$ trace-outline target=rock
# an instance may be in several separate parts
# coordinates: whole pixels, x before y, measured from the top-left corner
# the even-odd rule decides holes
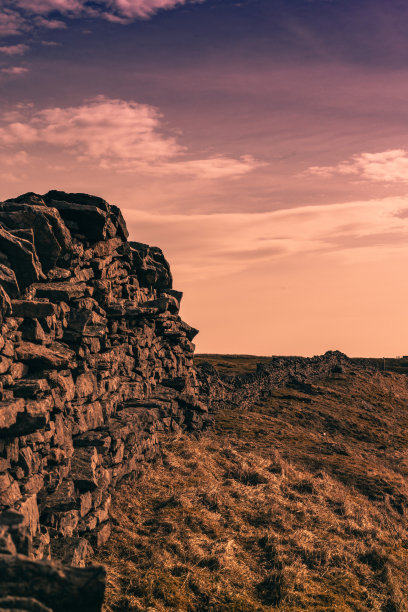
[[[10,479],[9,486],[3,490],[0,490],[0,506],[10,507],[21,499],[21,493],[20,488],[17,482]]]
[[[8,429],[16,423],[17,417],[18,414],[24,411],[25,403],[23,399],[0,401],[0,438],[3,431]]]
[[[104,416],[102,406],[100,402],[97,401],[85,406],[72,404],[72,413],[75,423],[72,428],[73,435],[88,431],[100,427],[104,424]]]
[[[41,198],[48,206],[52,201],[59,202],[74,203],[83,206],[91,206],[99,209],[105,212],[109,212],[110,206],[103,198],[83,193],[66,193],[62,191],[55,190],[51,190]]]
[[[22,340],[33,342],[40,342],[45,344],[48,338],[43,328],[37,319],[33,319],[25,319],[18,329],[22,335]]]
[[[61,344],[55,343],[47,347],[29,342],[22,342],[16,345],[16,354],[17,358],[24,362],[34,363],[40,366],[52,368],[62,368],[71,365],[75,362],[75,353]]]
[[[9,460],[2,457],[0,457],[0,473],[3,472],[7,471],[10,467],[10,462]]]
[[[34,239],[35,248],[42,265],[45,270],[52,268],[59,257],[64,253],[71,250],[71,237],[69,232],[57,210],[31,204],[18,203],[10,201],[0,204],[0,222],[2,222],[8,227],[14,229],[28,228],[32,230]]]
[[[7,294],[3,287],[0,284],[0,306],[1,320],[5,317],[10,316],[11,312],[11,302],[8,295]]]
[[[49,199],[49,205],[57,209],[65,223],[70,230],[72,234],[79,234],[84,236],[92,242],[103,240],[107,237],[107,213],[94,205],[80,204],[70,201],[66,201]]]
[[[71,510],[76,508],[75,489],[73,480],[69,479],[70,480],[64,480],[56,490],[52,493],[48,494],[42,505],[43,507],[43,512],[48,513],[51,511],[62,512]]]
[[[33,561],[21,555],[0,555],[0,593],[18,593],[20,597],[26,597],[33,598],[54,612],[99,612],[103,603],[105,586],[105,569],[100,566],[93,566],[85,568],[77,568],[60,566],[44,561]]]
[[[20,435],[20,436],[32,434],[38,430],[43,428],[49,423],[50,417],[50,412],[53,407],[53,401],[51,397],[33,400],[26,400],[24,406],[24,411],[17,414],[16,422],[7,429],[7,435]]]
[[[198,334],[198,330],[192,327],[186,323],[185,322],[181,322],[180,326],[180,330],[183,331],[186,335],[189,341],[192,341],[197,334]]]
[[[11,304],[12,308],[12,315],[16,317],[33,318],[37,318],[46,317],[54,315],[57,311],[56,306],[49,302],[44,301],[26,300],[12,300]]]
[[[26,496],[16,504],[16,510],[21,513],[24,518],[22,525],[28,527],[29,532],[31,536],[34,536],[37,532],[39,524],[39,513],[37,503],[36,494]]]
[[[7,554],[16,555],[17,551],[11,536],[7,528],[3,526],[0,526],[0,555]],[[1,604],[1,599],[0,602]],[[1,605],[0,608],[1,610]]]
[[[58,283],[37,283],[33,284],[33,288],[37,297],[40,298],[47,298],[51,301],[60,302],[69,302],[70,300],[84,296],[86,288],[85,284],[80,282],[76,283],[64,282]]]
[[[0,264],[0,284],[3,288],[6,294],[12,298],[15,298],[19,295],[20,291],[14,270],[4,264]]]
[[[51,609],[45,606],[33,598],[6,596],[8,597],[0,597],[0,609],[4,612],[12,612],[12,610],[15,612],[53,612]]]
[[[95,258],[105,258],[111,255],[115,251],[123,244],[123,239],[116,237],[111,239],[99,242],[93,245],[93,254]]]
[[[146,287],[155,286],[160,289],[172,289],[172,278],[169,265],[162,252],[158,247],[150,247],[146,244],[135,242],[128,242],[131,249],[132,260],[133,268],[137,273],[141,286]]]
[[[93,532],[91,540],[94,546],[98,548],[102,546],[106,543],[109,538],[111,532],[111,528],[109,522],[106,522]]]
[[[93,550],[88,540],[84,538],[74,537],[53,541],[53,552],[56,558],[60,559],[65,564],[77,567],[85,567],[88,560],[93,554]]]
[[[87,372],[79,375],[75,382],[76,393],[78,397],[87,397],[93,395],[96,389],[97,381],[95,375],[91,372]]]
[[[5,374],[10,368],[11,364],[11,360],[6,357],[2,356],[0,356],[0,374]]]
[[[126,223],[120,210],[117,206],[111,205],[111,211],[112,215],[114,224],[117,230],[118,235],[125,241],[129,237],[129,233],[126,226]]]
[[[98,455],[95,448],[76,448],[72,458],[71,469],[71,475],[76,487],[80,491],[91,491],[95,489],[98,483],[97,478],[96,469],[98,462]]]
[[[70,270],[58,267],[54,267],[56,268],[53,268],[47,272],[47,280],[52,281],[65,280],[71,277],[72,275]]]
[[[20,397],[37,397],[42,396],[50,390],[49,384],[47,380],[39,378],[35,379],[29,379],[25,378],[24,380],[21,380],[15,383],[13,388],[15,396]]]
[[[30,495],[37,494],[43,489],[44,485],[44,476],[40,474],[34,474],[21,484],[22,493]]]
[[[31,284],[36,282],[44,277],[41,265],[34,247],[29,241],[23,239],[19,239],[0,226],[0,251],[5,253],[9,259],[13,264],[13,268],[20,287],[24,288]]]

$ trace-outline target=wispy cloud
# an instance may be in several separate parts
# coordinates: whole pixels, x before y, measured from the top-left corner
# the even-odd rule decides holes
[[[173,162],[159,165],[156,169],[152,169],[152,172],[163,174],[172,174],[176,173],[186,175],[192,175],[207,179],[238,178],[266,164],[264,164],[250,155],[244,155],[236,159],[229,157],[219,155],[201,159]]]
[[[22,33],[25,29],[27,25],[26,19],[17,11],[12,8],[8,8],[4,5],[5,6],[0,6],[0,36],[7,36],[16,35]]]
[[[236,273],[269,262],[278,262],[284,259],[310,256],[325,257],[351,264],[367,261],[384,261],[388,256],[408,256],[408,214],[404,214],[408,209],[408,198],[395,197],[376,200],[317,206],[301,206],[292,209],[261,213],[204,214],[192,215],[174,214],[156,215],[144,211],[126,210],[126,217],[131,231],[141,239],[163,245],[185,278],[193,277],[208,278]]]
[[[34,19],[34,24],[40,28],[45,28],[51,30],[67,29],[66,23],[60,19],[52,19],[46,18],[39,16]]]
[[[2,165],[11,166],[16,167],[14,166],[19,166],[23,164],[27,164],[29,160],[27,153],[23,150],[22,150],[12,154],[0,154],[0,160]]]
[[[19,66],[14,66],[10,67],[6,67],[1,69],[1,72],[8,75],[15,76],[21,76],[27,73],[28,72],[28,68],[23,67]]]
[[[54,16],[58,15],[62,18],[76,18],[80,17],[99,18],[120,23],[128,23],[135,19],[149,18],[162,9],[172,9],[187,3],[197,3],[205,0],[68,0],[1,0],[0,5],[0,35],[11,35],[20,33],[35,26],[52,29],[65,27],[64,22]]]
[[[247,154],[237,158],[219,154],[204,158],[192,159],[188,151],[173,135],[165,133],[162,116],[157,108],[145,104],[117,99],[111,99],[100,96],[80,105],[66,108],[56,107],[36,111],[31,107],[3,115],[3,125],[0,124],[0,144],[9,147],[42,143],[67,151],[76,156],[81,162],[96,163],[103,168],[127,172],[141,171],[152,174],[172,174],[191,175],[206,179],[237,178],[255,169],[262,164]],[[11,69],[4,69],[10,74],[19,74]]]
[[[18,44],[14,45],[8,45],[0,46],[0,54],[7,55],[5,56],[23,55],[29,48],[29,46],[25,44]]]
[[[352,156],[350,160],[343,161],[336,165],[332,166],[313,166],[308,169],[308,173],[325,178],[339,174],[344,176],[348,175],[373,181],[388,182],[392,183],[397,182],[408,182],[408,151],[404,149],[391,149],[385,151],[374,153],[364,152]]]

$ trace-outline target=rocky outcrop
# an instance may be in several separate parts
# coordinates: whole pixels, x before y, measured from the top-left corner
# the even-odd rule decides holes
[[[122,478],[140,470],[144,462],[157,452],[159,431],[202,428],[209,420],[206,406],[197,399],[197,381],[193,365],[194,338],[197,331],[182,321],[178,314],[182,293],[173,290],[170,268],[160,249],[128,240],[126,225],[119,209],[97,197],[53,191],[43,196],[29,193],[0,204],[0,609],[55,610],[97,610],[99,604],[80,604],[81,595],[67,603],[64,592],[81,593],[81,584],[86,584],[94,602],[100,602],[104,583],[96,569],[84,578],[80,570],[56,569],[45,560],[56,559],[82,567],[93,548],[103,544],[109,536],[109,508],[112,490]],[[57,577],[53,589],[48,585],[53,570]],[[38,590],[30,590],[28,583],[39,584]]]

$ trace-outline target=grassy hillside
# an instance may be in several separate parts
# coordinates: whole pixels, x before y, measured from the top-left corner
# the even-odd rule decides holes
[[[221,611],[241,612],[270,611],[293,612],[303,610],[317,611],[408,612],[408,485],[408,380],[405,375],[386,372],[373,374],[358,371],[332,376],[302,391],[283,387],[248,411],[225,409],[216,414],[215,428],[198,440],[185,435],[164,441],[162,458],[148,468],[140,480],[124,485],[115,498],[113,507],[114,527],[112,537],[97,559],[108,566],[109,584],[106,611]],[[227,358],[245,369],[253,366]],[[212,356],[212,360],[222,362],[221,356]]]

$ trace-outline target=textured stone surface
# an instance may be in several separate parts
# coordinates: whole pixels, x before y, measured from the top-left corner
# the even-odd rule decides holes
[[[172,289],[171,270],[160,248],[127,241],[128,233],[120,210],[98,197],[53,191],[43,196],[29,193],[0,204],[0,460],[0,609],[51,610],[100,610],[103,590],[103,570],[93,568],[72,570],[38,561],[53,558],[84,567],[92,549],[104,543],[110,534],[109,509],[112,490],[123,477],[138,471],[158,450],[157,431],[178,431],[181,427],[202,428],[210,420],[207,409],[197,400],[197,382],[193,362],[193,337],[198,332],[182,321],[178,314],[182,293]]]

